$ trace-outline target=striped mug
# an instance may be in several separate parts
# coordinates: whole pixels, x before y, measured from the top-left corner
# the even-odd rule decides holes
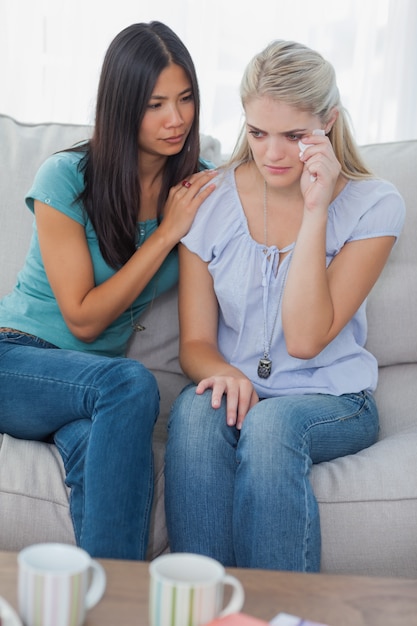
[[[106,578],[104,570],[98,562],[92,559],[86,551],[71,545],[55,543],[44,543],[27,546],[18,555],[18,598],[19,612],[25,626],[82,626],[85,620],[86,611],[99,602],[105,590]]]
[[[242,609],[244,601],[244,591],[240,581],[233,576],[226,574],[224,567],[217,561],[209,557],[190,553],[173,553],[163,555],[152,561],[149,567],[150,577],[150,587],[149,606],[150,626],[202,626],[214,619],[238,612]],[[233,593],[227,606],[223,608],[223,594],[225,585],[233,586]]]

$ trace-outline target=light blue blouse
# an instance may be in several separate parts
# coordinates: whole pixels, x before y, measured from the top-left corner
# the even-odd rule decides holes
[[[245,373],[252,381],[259,396],[264,398],[292,394],[324,393],[337,395],[375,389],[377,382],[377,361],[364,347],[367,334],[366,307],[365,301],[350,321],[333,341],[314,358],[306,360],[291,357],[287,351],[282,328],[280,302],[291,254],[285,257],[276,274],[280,251],[272,245],[265,256],[264,246],[252,239],[235,184],[234,169],[229,169],[218,175],[216,189],[201,206],[190,231],[181,241],[207,263],[219,304],[218,344],[225,359]],[[327,266],[346,242],[380,236],[399,236],[405,219],[405,207],[402,197],[390,182],[374,179],[349,182],[329,207],[326,244]],[[257,372],[258,362],[263,356],[265,332],[268,339],[272,333],[270,353],[273,369],[268,379],[259,378]]]
[[[152,300],[176,283],[178,278],[178,262],[176,248],[169,254],[160,268],[130,308],[117,319],[92,343],[85,343],[77,339],[69,330],[62,316],[46,275],[40,252],[36,222],[34,222],[32,239],[25,263],[18,276],[17,284],[11,293],[0,301],[0,326],[15,328],[42,338],[59,347],[111,356],[124,356],[127,343],[133,331],[131,321],[136,319]],[[32,186],[26,197],[27,206],[33,211],[35,199],[50,205],[79,223],[84,227],[94,269],[95,285],[101,284],[116,272],[107,264],[101,254],[96,234],[90,220],[86,216],[81,203],[75,201],[84,187],[84,178],[79,166],[84,153],[72,152],[62,152],[49,157],[39,169]],[[157,227],[156,219],[138,223],[137,246],[146,240]]]

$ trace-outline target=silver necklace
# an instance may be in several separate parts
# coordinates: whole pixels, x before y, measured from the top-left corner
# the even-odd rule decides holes
[[[135,322],[133,315],[133,302],[130,307],[130,320],[132,328],[135,333],[144,331],[147,328],[141,324],[137,321]],[[145,235],[145,230],[142,224],[143,223],[139,223],[139,235],[138,240],[136,244],[136,249],[140,248],[144,239]]]
[[[135,333],[140,332],[146,330],[146,327],[139,323],[134,321],[133,315],[132,304],[130,307],[130,314],[131,326],[133,329],[133,330]]]
[[[284,287],[285,286],[290,262],[290,257],[288,261],[283,279],[281,284],[276,311],[271,331],[268,336],[267,318],[268,308],[265,304],[265,300],[264,299],[263,316],[263,323],[264,345],[263,356],[259,359],[257,373],[259,378],[266,379],[271,375],[272,367],[272,361],[270,357],[270,349],[279,313]],[[268,226],[267,187],[266,181],[264,181],[264,195],[263,204],[264,226],[264,254],[268,255]],[[265,280],[264,289],[269,289],[269,286]],[[280,251],[283,252],[289,249],[285,248]],[[267,261],[273,263],[272,259]]]

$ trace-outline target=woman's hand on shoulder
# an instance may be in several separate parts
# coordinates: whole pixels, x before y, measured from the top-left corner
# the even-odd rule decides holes
[[[238,371],[237,372],[225,375],[217,375],[206,378],[200,381],[196,389],[196,394],[201,394],[208,389],[212,389],[212,407],[215,409],[220,407],[223,395],[226,395],[226,418],[228,426],[235,426],[240,430],[247,413],[259,400],[259,398],[250,380]]]
[[[186,180],[171,188],[164,209],[163,219],[161,223],[160,227],[172,240],[174,246],[188,233],[198,209],[202,203],[213,191],[216,185],[211,182],[217,174],[217,170],[203,170],[203,171],[193,174]]]

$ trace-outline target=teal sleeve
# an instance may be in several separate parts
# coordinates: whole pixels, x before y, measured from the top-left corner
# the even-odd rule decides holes
[[[216,166],[211,162],[205,159],[203,159],[200,155],[199,160],[199,171],[201,171],[209,169],[216,169]]]
[[[35,199],[58,210],[84,226],[86,220],[81,203],[77,200],[84,188],[84,178],[80,162],[84,153],[72,152],[63,152],[52,155],[41,165],[36,174],[32,185],[25,197],[26,204],[33,213]]]

